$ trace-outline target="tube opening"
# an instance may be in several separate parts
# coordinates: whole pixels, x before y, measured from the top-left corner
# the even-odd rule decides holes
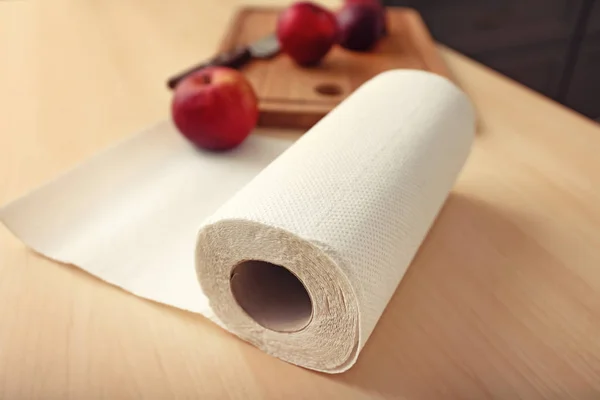
[[[306,288],[297,276],[282,266],[258,260],[248,260],[240,263],[233,268],[230,280],[231,291],[238,305],[257,323],[267,329],[280,332],[295,332],[304,329],[309,323],[312,317],[312,302]]]

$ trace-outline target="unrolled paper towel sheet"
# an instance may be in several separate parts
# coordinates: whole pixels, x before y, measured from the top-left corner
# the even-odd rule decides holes
[[[331,373],[343,372],[353,365],[447,197],[469,153],[474,134],[474,114],[468,99],[456,86],[444,78],[422,71],[398,70],[383,73],[366,83],[296,142],[252,135],[241,147],[229,153],[213,154],[196,150],[179,136],[170,123],[162,123],[109,149],[61,177],[0,209],[0,218],[9,229],[32,248],[53,259],[74,265],[139,296],[202,314],[270,354],[303,367]]]

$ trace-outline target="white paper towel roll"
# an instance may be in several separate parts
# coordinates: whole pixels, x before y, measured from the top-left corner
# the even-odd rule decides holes
[[[287,146],[281,142],[256,137],[229,156],[200,154],[171,132],[156,129],[108,151],[66,175],[0,210],[0,218],[22,241],[52,258],[72,263],[135,294],[203,314],[272,355],[307,368],[333,373],[348,370],[355,362],[450,191],[468,155],[474,132],[474,113],[466,96],[447,79],[422,71],[397,70],[385,72],[365,84],[257,175],[255,174]],[[117,162],[122,168],[118,179],[105,170]],[[196,272],[203,294],[197,287],[193,260],[194,246]],[[153,137],[162,147],[146,144]],[[134,150],[141,160],[130,160]],[[94,191],[88,199],[81,190]],[[213,187],[206,188],[209,173]],[[229,197],[217,210],[215,205]]]

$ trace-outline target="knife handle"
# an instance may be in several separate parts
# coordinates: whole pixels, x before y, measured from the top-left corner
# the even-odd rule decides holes
[[[167,81],[167,85],[170,89],[174,89],[180,81],[195,72],[211,66],[222,66],[238,69],[252,59],[252,54],[247,46],[241,46],[231,51],[220,54],[209,60],[196,65],[172,77]]]

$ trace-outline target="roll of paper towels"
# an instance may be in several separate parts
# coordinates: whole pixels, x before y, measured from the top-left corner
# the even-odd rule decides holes
[[[203,314],[234,334],[276,357],[307,368],[330,373],[342,372],[352,367],[446,199],[468,155],[474,135],[474,113],[467,96],[450,81],[428,72],[409,70],[386,71],[367,82],[292,145],[282,140],[254,137],[229,155],[210,155],[195,150],[164,124],[110,149],[67,174],[1,209],[0,219],[28,245],[54,259],[72,263],[105,280],[137,295]]]

